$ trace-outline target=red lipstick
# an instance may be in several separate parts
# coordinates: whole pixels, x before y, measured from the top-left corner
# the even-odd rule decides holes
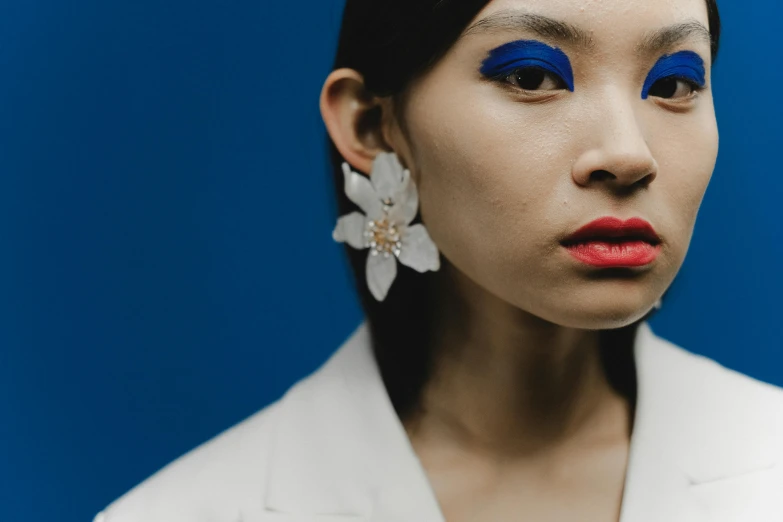
[[[633,218],[626,221],[613,217],[604,217],[593,221],[582,227],[565,239],[561,243],[575,258],[587,264],[600,268],[615,267],[635,267],[647,265],[656,259],[661,249],[661,241],[652,226],[645,220],[638,218]]]

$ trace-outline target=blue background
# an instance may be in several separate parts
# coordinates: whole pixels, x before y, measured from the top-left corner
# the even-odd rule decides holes
[[[0,420],[0,520],[82,522],[159,467],[277,398],[293,381],[316,368],[361,320],[360,310],[349,290],[349,273],[339,246],[330,240],[335,218],[318,99],[322,83],[330,70],[342,8],[339,0],[307,2],[210,1],[3,0],[0,8],[0,172]],[[783,385],[783,342],[780,334],[783,254],[780,159],[783,113],[783,41],[777,36],[783,8],[778,0],[721,3],[726,35],[713,79],[722,142],[718,166],[703,205],[688,258],[653,326],[658,334],[757,378]]]

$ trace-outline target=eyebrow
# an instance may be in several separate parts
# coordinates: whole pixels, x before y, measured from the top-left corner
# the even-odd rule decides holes
[[[528,31],[570,46],[591,49],[595,48],[595,41],[590,33],[572,24],[545,16],[518,10],[501,10],[477,21],[462,33],[460,39],[473,34],[480,34],[498,31]],[[640,55],[646,55],[653,54],[672,47],[687,39],[693,38],[711,45],[712,39],[710,31],[701,23],[695,20],[689,20],[652,31],[645,35],[635,48],[635,52]]]
[[[692,20],[669,26],[653,31],[644,37],[636,47],[636,52],[641,55],[652,54],[670,48],[683,41],[692,38],[704,42],[711,48],[712,42],[712,36],[709,30],[702,24],[696,20]]]
[[[477,21],[462,33],[460,39],[473,34],[481,34],[498,31],[529,31],[548,38],[573,45],[588,48],[594,47],[594,41],[591,35],[585,31],[571,24],[541,15],[526,12],[518,10],[501,10]]]

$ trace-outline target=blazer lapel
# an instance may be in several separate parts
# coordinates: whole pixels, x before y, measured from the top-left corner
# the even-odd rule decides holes
[[[276,430],[269,450],[263,522],[324,522],[333,521],[390,522],[445,522],[424,471],[391,404],[373,356],[368,326],[364,322],[322,368],[290,389],[278,405]],[[723,369],[656,336],[647,323],[640,324],[634,346],[638,385],[637,402],[620,522],[767,522],[766,517],[746,518],[756,504],[754,499],[773,483],[771,479],[777,457],[768,438],[776,436],[759,418],[759,410],[747,406],[754,398],[737,386],[722,390],[722,380],[715,378]]]
[[[270,450],[265,504],[268,520],[278,522],[325,522],[329,520],[363,520],[375,522],[444,522],[426,475],[392,406],[373,356],[368,325],[363,323],[321,369],[292,388],[283,398],[276,432]]]
[[[773,441],[776,436],[772,424],[765,419],[771,413],[754,401],[753,392],[761,388],[742,377],[737,378],[711,360],[688,352],[655,335],[646,322],[640,325],[635,344],[635,355],[638,383],[637,410],[632,439],[620,522],[675,521],[698,522],[702,521],[765,522],[772,518],[746,518],[741,515],[755,506],[766,485],[772,483],[770,474],[778,458]]]

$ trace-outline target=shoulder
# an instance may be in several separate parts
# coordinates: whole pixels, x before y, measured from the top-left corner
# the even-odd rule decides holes
[[[770,459],[780,461],[783,457],[783,388],[757,379],[727,367],[712,358],[695,353],[653,334],[641,355],[641,379],[649,382],[640,382],[640,392],[648,391],[647,405],[657,423],[665,421],[678,427],[676,431],[691,436],[683,446],[687,451],[687,460],[699,459],[705,461],[698,466],[704,470],[698,474],[705,479],[717,473],[709,470],[712,466],[707,462],[715,463],[717,454],[725,461],[731,457],[745,462],[736,464],[737,468]]]
[[[267,451],[271,433],[271,427],[280,407],[280,401],[276,401],[253,415],[175,460],[116,500],[95,517],[95,522],[198,522],[204,520],[219,520],[236,521],[241,519],[244,507],[255,503],[264,487]]]
[[[342,409],[343,401],[340,394],[344,365],[356,365],[368,340],[367,327],[363,324],[317,370],[297,381],[276,401],[239,423],[175,460],[113,502],[95,517],[95,522],[234,522],[257,519],[256,513],[263,510],[263,498],[268,488],[268,475],[279,446],[291,443],[287,438],[320,431],[332,422],[323,422],[323,407],[335,406]],[[304,419],[306,427],[296,423]],[[279,433],[286,426],[285,434]]]
[[[665,339],[656,336],[661,361],[668,367],[669,379],[675,384],[687,383],[696,398],[720,404],[724,407],[735,407],[764,414],[766,418],[778,413],[777,421],[783,416],[783,388],[760,380],[727,367],[712,358],[692,352]]]

